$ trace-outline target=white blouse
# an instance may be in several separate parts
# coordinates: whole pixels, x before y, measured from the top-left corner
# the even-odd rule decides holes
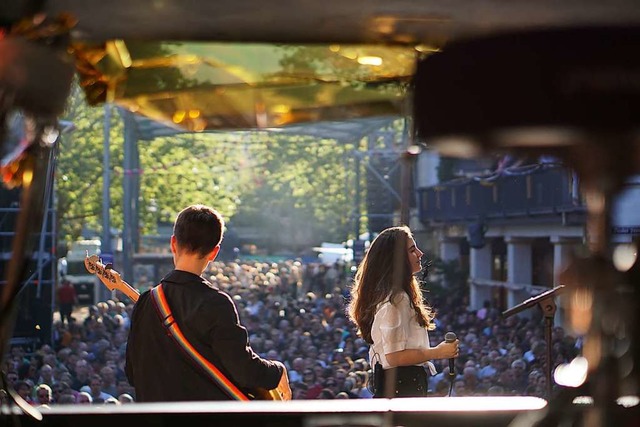
[[[373,366],[378,359],[385,370],[391,367],[384,355],[407,349],[431,348],[427,329],[419,324],[416,319],[415,310],[411,308],[409,296],[405,293],[396,296],[396,301],[394,305],[388,300],[380,304],[375,314],[371,332],[373,343],[369,350],[370,362]],[[430,362],[425,362],[432,375],[437,374],[434,365]]]

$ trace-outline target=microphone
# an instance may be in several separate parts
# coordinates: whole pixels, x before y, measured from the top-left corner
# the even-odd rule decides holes
[[[448,343],[452,343],[456,341],[457,337],[455,333],[451,332],[447,332],[445,335],[445,342]],[[454,376],[455,378],[454,358],[449,358],[449,377],[452,379]]]
[[[432,261],[425,258],[425,262],[421,262],[420,282],[426,282],[428,278],[429,274],[429,269],[431,265]]]

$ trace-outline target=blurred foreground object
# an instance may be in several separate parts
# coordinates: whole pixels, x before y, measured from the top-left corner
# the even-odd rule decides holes
[[[154,41],[109,40],[105,42],[75,42],[73,47],[81,84],[91,105],[106,102],[118,104],[132,111],[174,128],[195,132],[225,129],[269,128],[300,123],[400,115],[405,111],[406,88],[414,70],[417,50],[410,46],[358,45],[282,45],[259,43],[164,42]]]
[[[4,354],[13,330],[17,298],[27,279],[28,262],[33,256],[35,247],[43,248],[42,228],[44,213],[51,199],[55,150],[59,135],[58,116],[63,112],[73,76],[73,64],[66,50],[73,21],[65,16],[54,19],[48,19],[37,13],[36,3],[15,2],[12,7],[2,6],[2,18],[0,30],[0,169],[1,185],[8,188],[21,187],[18,217],[12,235],[10,259],[5,263],[0,282],[0,352]],[[0,382],[0,400],[4,411],[6,403],[11,402],[35,420],[42,420],[42,415],[2,382]],[[15,13],[6,15],[7,9]],[[16,18],[7,20],[7,15]],[[32,11],[34,15],[24,16]]]
[[[67,53],[68,33],[74,21],[65,16],[50,20],[38,14],[17,23],[9,30],[0,33],[0,117],[0,174],[5,185],[10,188],[21,185],[25,181],[30,182],[33,177],[33,161],[30,157],[30,146],[34,143],[53,146],[58,138],[57,118],[63,112],[69,92],[74,71],[72,57]]]
[[[616,402],[620,396],[639,395],[640,366],[639,333],[637,314],[640,307],[637,288],[640,283],[640,268],[638,259],[628,271],[618,271],[612,262],[611,221],[611,200],[629,177],[640,170],[640,58],[636,54],[640,41],[640,27],[624,28],[581,28],[514,33],[453,43],[443,51],[419,62],[415,78],[414,114],[417,139],[447,155],[470,157],[497,151],[525,155],[549,154],[559,157],[577,172],[588,211],[586,238],[591,254],[585,258],[574,260],[559,277],[558,283],[565,286],[572,331],[584,337],[584,359],[578,364],[588,372],[583,390],[593,397],[593,406],[584,414],[583,425],[625,425],[627,419]],[[573,399],[553,399],[549,419],[560,420]]]

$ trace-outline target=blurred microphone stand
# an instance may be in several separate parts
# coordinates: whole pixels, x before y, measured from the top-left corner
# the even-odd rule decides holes
[[[520,312],[535,306],[540,308],[544,316],[545,330],[544,332],[546,344],[546,367],[545,371],[546,379],[546,396],[548,400],[551,398],[552,388],[552,378],[551,374],[552,360],[552,331],[557,307],[554,297],[564,291],[564,284],[549,290],[528,299],[516,306],[503,312],[502,314],[503,318],[507,318]]]

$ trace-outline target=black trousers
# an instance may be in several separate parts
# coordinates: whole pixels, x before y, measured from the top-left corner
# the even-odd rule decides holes
[[[399,367],[383,370],[383,374],[373,373],[376,380],[374,397],[380,398],[385,397],[390,397],[394,398],[403,397],[423,397],[427,396],[428,386],[428,374],[422,366],[403,366]],[[386,386],[390,381],[394,381],[394,386],[391,392],[391,396],[385,394],[387,390]]]

